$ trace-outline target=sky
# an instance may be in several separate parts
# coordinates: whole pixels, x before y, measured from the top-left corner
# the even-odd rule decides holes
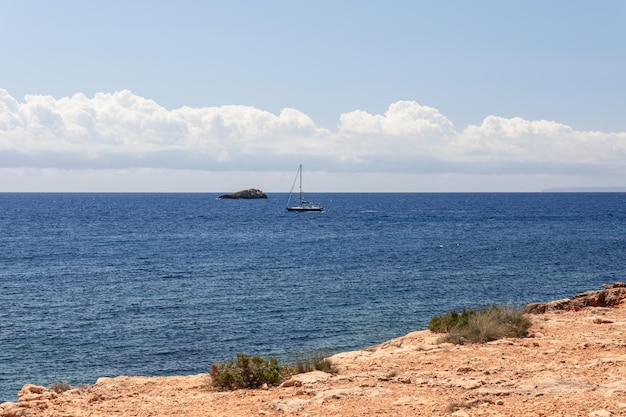
[[[267,192],[288,192],[299,164],[303,164],[305,191],[318,192],[532,192],[564,187],[626,187],[626,1],[532,0],[485,1],[359,0],[204,0],[152,1],[0,0],[0,192],[230,192],[255,187]]]

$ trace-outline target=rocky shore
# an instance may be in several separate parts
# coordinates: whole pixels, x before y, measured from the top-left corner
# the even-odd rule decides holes
[[[329,358],[340,372],[332,375],[317,371],[295,376],[281,386],[264,389],[223,392],[208,388],[209,378],[207,374],[171,377],[131,377],[101,378],[95,384],[57,393],[41,386],[25,385],[18,394],[18,401],[0,404],[0,417],[49,416],[99,417],[110,416],[213,416],[217,417],[264,416],[580,416],[626,416],[626,284],[615,283],[598,292],[593,291],[564,300],[527,308],[533,322],[528,338],[500,340],[484,344],[468,345],[438,344],[438,336],[427,330],[415,332],[362,350],[337,354]]]

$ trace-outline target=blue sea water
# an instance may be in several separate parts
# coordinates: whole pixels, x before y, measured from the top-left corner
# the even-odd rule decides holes
[[[0,196],[0,401],[13,401],[23,383],[47,385],[55,381],[92,383],[101,376],[194,374],[207,371],[212,362],[232,359],[236,352],[276,356],[285,361],[297,353],[321,350],[333,352],[357,349],[424,328],[431,317],[455,308],[503,303],[515,305],[564,298],[626,277],[626,193],[436,194],[317,194],[308,196],[328,207],[324,213],[288,213],[284,208],[287,194],[270,194],[268,200],[216,200],[217,194],[33,194],[7,193]]]

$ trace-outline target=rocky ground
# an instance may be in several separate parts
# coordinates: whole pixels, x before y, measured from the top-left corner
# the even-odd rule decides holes
[[[298,375],[283,386],[266,389],[221,392],[208,388],[208,375],[169,377],[131,377],[101,378],[93,385],[57,394],[42,387],[26,384],[18,394],[19,402],[0,404],[0,416],[84,417],[115,416],[229,416],[459,416],[626,416],[626,303],[622,301],[613,307],[578,307],[565,310],[544,309],[545,313],[531,315],[533,325],[528,338],[503,340],[477,345],[437,344],[438,336],[428,331],[418,331],[367,349],[339,354],[330,358],[340,373],[332,375],[317,371]]]

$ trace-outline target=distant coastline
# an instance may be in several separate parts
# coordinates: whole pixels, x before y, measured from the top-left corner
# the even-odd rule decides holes
[[[543,189],[542,192],[626,192],[626,187],[565,187],[561,188],[551,188]]]

